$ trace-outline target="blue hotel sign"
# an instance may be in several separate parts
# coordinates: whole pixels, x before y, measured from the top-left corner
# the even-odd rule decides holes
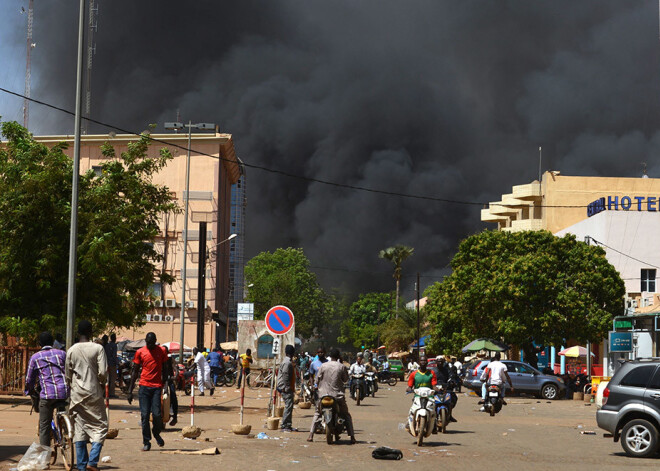
[[[609,196],[602,197],[594,201],[587,206],[587,216],[590,217],[601,212],[606,210],[641,211],[655,212],[660,211],[660,198],[653,196],[643,197],[645,196],[637,196],[633,197],[627,196]]]
[[[609,350],[611,353],[618,352],[632,352],[632,332],[609,332]]]

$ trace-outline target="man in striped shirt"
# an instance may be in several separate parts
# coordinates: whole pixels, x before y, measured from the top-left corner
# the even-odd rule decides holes
[[[41,445],[50,446],[51,432],[50,424],[53,416],[54,409],[60,404],[64,404],[69,395],[69,389],[66,384],[65,373],[65,366],[66,352],[52,348],[54,340],[52,334],[44,332],[39,335],[39,343],[43,348],[31,357],[26,376],[25,394],[28,395],[38,384],[40,388],[39,397],[39,433]]]

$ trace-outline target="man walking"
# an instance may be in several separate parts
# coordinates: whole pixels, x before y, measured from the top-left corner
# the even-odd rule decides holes
[[[206,358],[203,353],[195,347],[193,348],[194,362],[196,364],[198,388],[200,392],[200,396],[205,396],[205,388],[209,388],[211,397],[214,393],[214,384],[211,383],[210,374],[211,370]]]
[[[277,390],[281,395],[284,401],[285,405],[282,419],[281,430],[287,432],[298,431],[292,427],[292,416],[295,386],[295,369],[292,360],[295,353],[295,349],[293,345],[286,345],[285,350],[285,357],[280,366],[277,379]]]
[[[317,374],[319,399],[329,395],[335,399],[339,407],[339,412],[346,422],[346,429],[351,439],[350,443],[355,445],[356,442],[352,420],[344,395],[344,385],[348,379],[348,373],[346,367],[340,362],[340,353],[338,349],[331,349],[330,354],[331,360],[321,365]],[[317,405],[307,441],[311,443],[317,426],[321,420],[320,409]]]
[[[224,366],[224,362],[222,353],[222,349],[216,348],[214,351],[210,352],[207,359],[210,367],[211,373],[211,383],[214,387],[217,383],[218,377],[223,374]]]
[[[167,356],[162,348],[156,345],[157,339],[153,332],[148,332],[145,338],[146,346],[141,348],[136,352],[133,362],[135,363],[131,377],[128,393],[128,403],[132,404],[134,387],[140,365],[142,370],[140,379],[138,396],[140,405],[143,445],[142,451],[149,451],[151,447],[151,438],[152,434],[149,423],[151,414],[153,422],[153,436],[159,447],[164,447],[164,441],[160,434],[163,425],[162,420],[161,401],[163,385],[168,378],[165,366]]]
[[[105,385],[107,378],[107,361],[105,352],[102,346],[92,341],[92,324],[88,321],[83,319],[78,325],[79,341],[68,349],[66,360],[66,380],[70,388],[70,402],[69,411],[74,423],[74,440],[77,458],[77,466],[79,471],[98,471],[98,463],[103,444],[108,430],[108,420],[104,403]],[[92,445],[88,455],[87,444],[88,440]]]
[[[31,357],[26,377],[25,395],[31,394],[35,389],[37,384],[39,385],[39,402],[38,406],[39,416],[39,436],[41,445],[50,446],[51,434],[50,425],[55,407],[66,405],[65,401],[69,395],[69,390],[66,383],[65,370],[66,352],[53,348],[54,337],[48,332],[44,332],[39,335],[39,343],[42,349]]]

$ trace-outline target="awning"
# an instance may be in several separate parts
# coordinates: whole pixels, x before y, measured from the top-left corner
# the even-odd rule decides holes
[[[421,337],[419,340],[419,345],[420,347],[424,347],[430,338],[430,335],[428,335]],[[410,345],[411,348],[417,348],[418,346],[418,342],[416,341],[411,344]]]
[[[232,341],[230,342],[226,342],[220,343],[220,348],[222,348],[224,350],[238,350],[238,342],[236,341]]]

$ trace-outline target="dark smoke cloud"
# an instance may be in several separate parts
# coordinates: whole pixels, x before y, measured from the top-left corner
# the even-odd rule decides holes
[[[571,175],[638,176],[644,160],[652,177],[660,175],[658,123],[659,81],[657,2],[594,1],[522,1],[305,1],[238,2],[99,0],[99,27],[93,77],[93,118],[140,130],[148,124],[174,120],[178,108],[184,120],[219,122],[223,131],[233,133],[238,153],[245,161],[311,177],[379,189],[471,201],[494,201],[516,184],[531,182],[538,174],[538,146],[544,146],[544,166]],[[340,189],[249,170],[247,256],[282,246],[302,246],[316,267],[345,267],[374,274],[317,270],[325,287],[340,287],[349,292],[393,287],[390,265],[376,256],[380,249],[400,242],[415,247],[417,254],[404,264],[404,296],[412,296],[412,273],[422,272],[425,287],[445,269],[460,239],[483,228],[477,206],[436,203]],[[39,79],[33,95],[72,109],[77,17],[75,2],[61,0],[38,3],[39,48],[33,64]],[[71,132],[71,125],[59,115],[32,107],[39,133]]]

